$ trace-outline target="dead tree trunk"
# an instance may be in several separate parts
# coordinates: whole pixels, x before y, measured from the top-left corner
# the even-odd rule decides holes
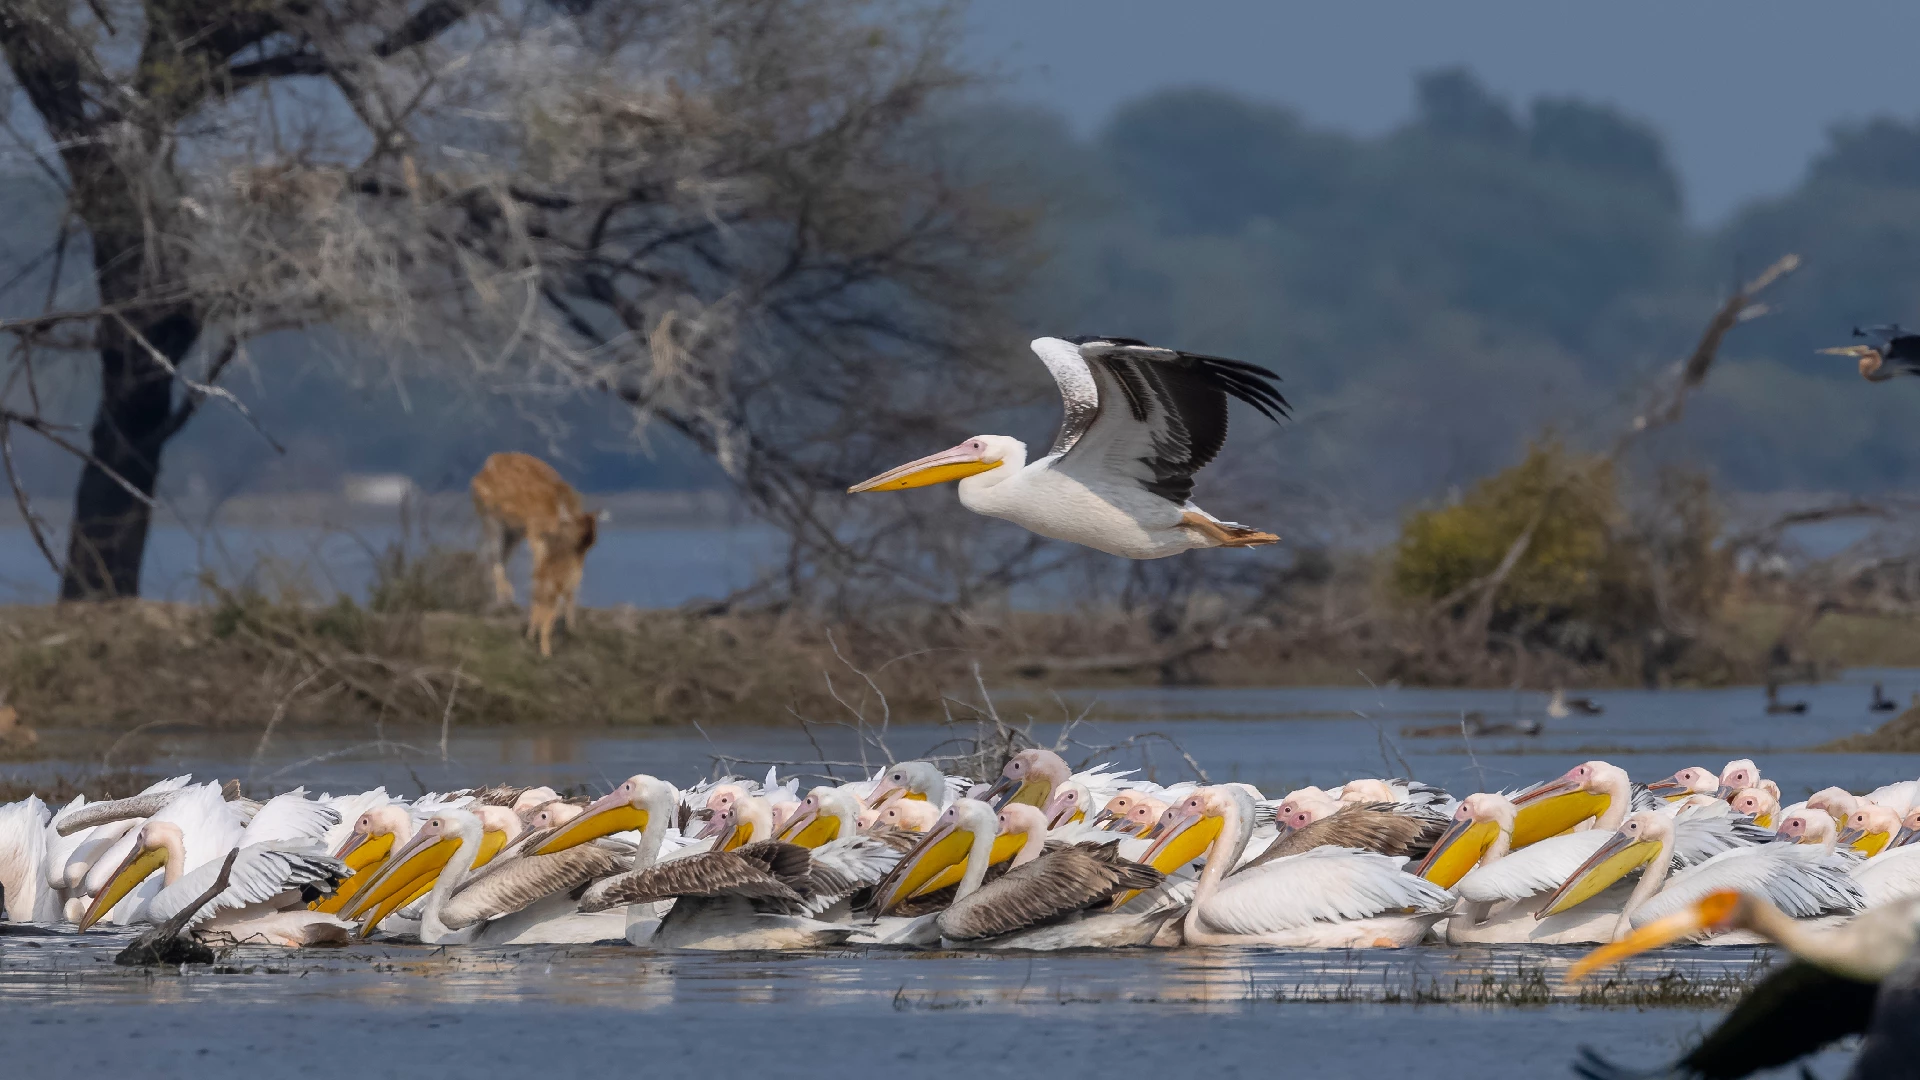
[[[68,552],[61,587],[61,599],[73,600],[136,596],[164,445],[184,422],[173,401],[171,365],[178,366],[198,339],[201,320],[185,305],[164,310],[137,310],[124,318],[99,319],[100,397],[90,431],[91,460],[85,464],[75,495]],[[103,230],[96,229],[96,271],[102,288],[102,305],[109,308],[139,291],[140,251],[115,253],[98,245]],[[106,294],[120,291],[115,279],[135,276],[130,294],[123,298]]]

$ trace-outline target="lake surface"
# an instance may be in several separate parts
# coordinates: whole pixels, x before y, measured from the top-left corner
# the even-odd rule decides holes
[[[220,527],[200,532],[161,522],[151,532],[142,577],[142,595],[148,599],[193,600],[200,596],[198,580],[204,570],[227,582],[240,582],[267,564],[298,577],[325,596],[339,591],[363,600],[373,580],[375,560],[391,544],[411,539],[416,552],[421,546],[397,524],[341,529],[250,527]],[[590,557],[579,600],[583,606],[674,607],[696,599],[720,598],[750,585],[782,556],[785,544],[779,533],[756,524],[677,528],[603,529]],[[58,582],[24,528],[0,528],[0,602],[41,603],[54,600]],[[509,568],[524,600],[528,559],[523,548]],[[464,549],[477,548],[473,537],[460,533],[436,538]]]
[[[337,1075],[410,1077],[606,1069],[680,1076],[722,1069],[804,1076],[821,1069],[868,1074],[997,1077],[1187,1074],[1198,1068],[1230,1075],[1327,1076],[1399,1075],[1417,1061],[1419,1075],[1434,1079],[1563,1075],[1578,1046],[1590,1045],[1624,1062],[1649,1065],[1673,1056],[1717,1019],[1709,1009],[1554,1006],[1513,1007],[1411,1003],[1412,990],[1460,987],[1543,967],[1551,979],[1579,950],[1420,949],[1401,953],[1327,954],[1245,949],[1144,951],[1020,956],[856,950],[824,956],[663,954],[612,946],[437,949],[390,947],[303,953],[241,948],[211,971],[147,974],[110,965],[123,934],[0,937],[0,1040],[31,1077]],[[1751,976],[1756,959],[1750,950],[1722,948],[1637,960],[1635,974],[1708,980]],[[1813,1062],[1823,1075],[1839,1075],[1846,1056],[1836,1050]]]
[[[1582,1043],[1637,1065],[1662,1061],[1717,1020],[1715,1009],[1415,1003],[1419,986],[1461,987],[1534,969],[1551,982],[1579,949],[1421,949],[1351,955],[1230,949],[1017,956],[861,951],[801,956],[662,955],[625,947],[484,949],[379,948],[298,954],[240,949],[222,971],[145,975],[111,967],[120,938],[96,933],[32,938],[0,933],[0,1039],[31,1076],[337,1074],[412,1077],[541,1068],[777,1069],[784,1073],[820,1068],[1020,1077],[1195,1069],[1338,1077],[1418,1071],[1424,1077],[1559,1076]],[[1244,780],[1272,793],[1360,776],[1411,775],[1462,793],[1535,781],[1600,756],[1644,780],[1748,755],[1794,799],[1833,783],[1857,790],[1920,775],[1920,755],[1821,754],[1808,748],[1885,721],[1866,707],[1874,681],[1902,703],[1920,686],[1918,671],[1853,671],[1835,682],[1786,690],[1808,713],[1767,716],[1761,689],[1597,692],[1605,714],[1547,722],[1541,735],[1465,739],[1449,727],[1475,711],[1491,724],[1544,715],[1545,695],[1399,688],[1139,689],[1066,692],[1057,700],[995,695],[1000,714],[1052,745],[1069,716],[1085,715],[1066,732],[1068,760],[1110,760],[1170,782],[1190,776],[1182,750],[1215,780]],[[159,729],[122,740],[108,764],[243,780],[257,794],[301,785],[334,792],[382,784],[403,795],[486,782],[543,783],[598,792],[639,771],[684,783],[729,767],[759,775],[770,761],[807,763],[782,770],[851,777],[861,763],[915,755],[972,730],[905,718],[884,734],[892,755],[840,727],[567,733],[449,731],[443,758],[437,732],[232,735]],[[1650,978],[1677,967],[1696,980],[1753,973],[1755,950],[1682,948],[1649,955],[1634,970]],[[30,780],[99,766],[50,732],[46,760],[0,767],[0,773]],[[1836,1050],[1813,1063],[1818,1076],[1840,1076],[1846,1055]]]

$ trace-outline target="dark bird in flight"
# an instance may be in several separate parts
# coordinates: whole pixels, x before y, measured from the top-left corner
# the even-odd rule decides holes
[[[1854,327],[1854,338],[1870,339],[1871,344],[1855,344],[1820,350],[1822,354],[1855,356],[1859,358],[1859,371],[1863,378],[1875,382],[1888,380],[1902,373],[1920,376],[1920,333],[1907,331],[1897,324],[1885,324],[1865,328]]]

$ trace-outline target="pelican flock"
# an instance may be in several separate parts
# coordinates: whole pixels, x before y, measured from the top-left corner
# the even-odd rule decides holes
[[[1013,753],[995,777],[950,776],[933,761],[896,762],[861,780],[800,788],[797,779],[724,777],[683,786],[636,774],[598,798],[566,797],[550,788],[485,787],[403,800],[380,789],[337,796],[295,790],[255,803],[228,786],[174,777],[126,798],[51,808],[35,797],[0,807],[0,880],[8,920],[86,930],[184,919],[191,933],[215,941],[306,947],[375,938],[443,945],[621,941],[652,949],[806,949],[839,946],[1027,949],[1250,945],[1309,949],[1406,948],[1425,943],[1603,945],[1683,938],[1724,945],[1841,928],[1920,896],[1920,781],[1855,793],[1833,788],[1787,806],[1753,760],[1686,769],[1641,785],[1608,761],[1586,761],[1528,787],[1462,797],[1407,779],[1355,778],[1335,787],[1264,793],[1246,783],[1158,785],[1103,764],[1076,770],[1052,749]],[[1732,890],[1765,906],[1773,925],[1687,919],[1705,900]],[[231,852],[228,885],[204,898]]]

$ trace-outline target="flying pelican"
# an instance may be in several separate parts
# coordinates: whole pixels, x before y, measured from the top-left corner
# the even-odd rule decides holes
[[[1184,941],[1191,945],[1261,944],[1313,948],[1403,947],[1414,944],[1453,906],[1454,899],[1442,889],[1401,869],[1406,859],[1324,846],[1233,873],[1253,831],[1254,800],[1242,789],[1224,785],[1197,790],[1172,810],[1176,817],[1142,861],[1166,874],[1204,855],[1205,864],[1183,923]]]
[[[1872,338],[1872,344],[1858,344],[1822,349],[1821,354],[1857,356],[1860,375],[1868,381],[1876,382],[1889,380],[1900,374],[1920,375],[1920,335],[1906,331],[1899,324],[1882,324],[1863,329],[1855,327],[1852,334],[1856,338]]]
[[[1622,940],[1636,927],[1669,914],[1712,891],[1732,887],[1763,893],[1800,919],[1855,914],[1866,901],[1851,877],[1849,864],[1841,857],[1816,848],[1793,844],[1765,843],[1732,847],[1669,876],[1675,862],[1677,817],[1699,812],[1685,807],[1677,815],[1668,810],[1635,812],[1553,893],[1535,917],[1544,919],[1577,906],[1644,865],[1641,878],[1619,911],[1611,940]]]
[[[979,435],[945,451],[894,468],[850,488],[850,492],[903,489],[958,480],[960,503],[976,513],[1002,518],[1036,533],[1130,559],[1157,559],[1197,548],[1258,546],[1277,542],[1277,536],[1213,517],[1190,502],[1194,474],[1217,456],[1227,436],[1229,396],[1240,399],[1274,422],[1287,414],[1288,404],[1273,386],[1279,377],[1267,369],[1245,362],[1151,346],[1134,339],[1112,337],[1042,338],[1030,345],[1055,378],[1065,404],[1064,419],[1047,456],[1027,465],[1025,444],[1008,436]]]
[[[1120,839],[1049,845],[1045,812],[1024,803],[1010,803],[997,811],[988,803],[960,799],[943,811],[939,823],[878,887],[877,910],[884,915],[952,866],[964,867],[951,905],[925,918],[926,938],[890,938],[965,947],[1046,950],[1081,947],[1147,945],[1176,912],[1161,911],[1148,914],[1092,913],[1121,895],[1157,888],[1165,875],[1120,856]],[[986,880],[997,839],[1015,837],[1021,842],[1008,871],[990,882]]]
[[[1625,1071],[1586,1047],[1574,1070],[1589,1080],[1620,1080],[1632,1076],[1738,1077],[1789,1063],[1849,1034],[1867,1033],[1851,1075],[1862,1080],[1910,1076],[1920,1046],[1920,897],[1872,909],[1841,927],[1816,930],[1761,896],[1723,889],[1707,895],[1574,963],[1566,975],[1570,982],[1645,951],[1702,934],[1754,933],[1789,950],[1794,961],[1769,973],[1701,1043],[1667,1069]]]

